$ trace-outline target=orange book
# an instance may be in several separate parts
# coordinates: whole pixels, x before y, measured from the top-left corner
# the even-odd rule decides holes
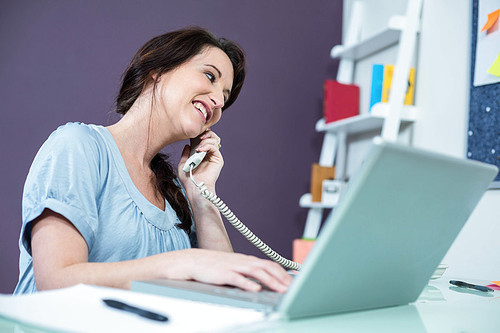
[[[322,202],[322,184],[323,180],[328,179],[334,179],[335,167],[325,167],[315,163],[312,165],[311,178],[311,186],[310,190],[312,197],[312,202]]]

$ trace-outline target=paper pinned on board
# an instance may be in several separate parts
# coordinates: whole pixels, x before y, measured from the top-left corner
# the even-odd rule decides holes
[[[473,75],[473,86],[476,87],[500,82],[500,75],[497,75],[499,65],[497,61],[493,61],[497,58],[499,52],[500,38],[500,17],[499,0],[480,0],[478,5],[477,22],[478,29],[475,38],[476,39],[475,60]]]
[[[489,68],[487,72],[490,74],[494,75],[498,77],[500,77],[500,51],[496,59],[493,63],[491,67]]]
[[[485,29],[487,32],[487,34],[491,33],[497,30],[498,30],[499,18],[500,13],[500,9],[498,9],[488,14],[488,18],[487,21],[481,30],[482,33]]]

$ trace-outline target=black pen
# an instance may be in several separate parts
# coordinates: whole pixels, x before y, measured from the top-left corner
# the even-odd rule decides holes
[[[485,286],[476,285],[461,281],[451,280],[450,279],[449,283],[459,287],[464,287],[473,289],[485,292],[493,292],[494,290]]]
[[[138,308],[116,300],[108,299],[103,299],[103,302],[108,306],[117,309],[130,312],[149,319],[165,322],[168,321],[168,317],[164,316],[163,315],[146,310]]]

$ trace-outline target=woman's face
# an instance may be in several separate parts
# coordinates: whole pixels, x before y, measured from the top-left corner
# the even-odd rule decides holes
[[[173,126],[172,128],[181,139],[192,138],[197,136],[220,120],[223,105],[229,96],[233,81],[233,69],[231,61],[223,51],[214,47],[207,47],[203,51],[173,70],[162,75],[158,84],[156,107],[160,121],[166,121]],[[163,127],[165,123],[158,124]]]

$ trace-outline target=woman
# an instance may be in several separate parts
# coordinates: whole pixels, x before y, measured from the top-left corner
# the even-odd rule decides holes
[[[197,179],[202,180],[210,191],[215,192],[215,184],[223,164],[219,137],[209,128],[220,120],[222,112],[237,99],[245,77],[245,60],[243,52],[235,43],[215,37],[202,28],[189,28],[154,37],[138,51],[125,73],[117,102],[117,112],[124,116],[110,127],[72,123],[59,127],[40,148],[28,175],[23,194],[23,224],[20,240],[20,277],[15,293],[26,293],[84,283],[130,289],[131,280],[163,278],[199,281],[216,284],[227,284],[251,291],[260,291],[260,285],[248,278],[256,279],[275,291],[284,292],[291,279],[284,269],[270,261],[234,253],[217,209],[201,195],[182,168],[189,155],[189,146],[185,146],[178,168],[178,179],[159,151],[171,143],[200,136],[201,142],[197,150],[207,152],[205,159],[193,172]],[[189,237],[190,229],[196,229],[198,248],[191,248]]]

